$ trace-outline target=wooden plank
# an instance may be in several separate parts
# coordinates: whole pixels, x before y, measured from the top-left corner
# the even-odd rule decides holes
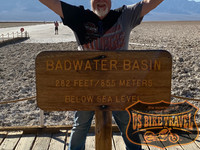
[[[114,138],[112,142],[112,150],[125,150],[125,145],[122,137],[120,137],[122,136],[118,134],[118,135],[116,134],[112,136],[114,137],[112,138]],[[95,137],[94,133],[89,133],[87,136],[85,148],[87,150],[95,150]]]
[[[167,147],[166,150],[185,150],[180,146],[182,145],[175,145],[177,146]]]
[[[66,136],[67,134],[66,141],[65,149],[68,150],[70,139],[71,130],[67,130],[67,133]]]
[[[114,133],[113,136],[113,143],[112,150],[126,150],[126,146],[122,137],[121,134],[117,133],[119,134]],[[142,145],[141,144],[142,150],[149,150],[149,149],[147,145]],[[142,140],[144,140],[141,135],[140,138]]]
[[[180,144],[170,147],[165,147],[165,142],[162,141],[158,139],[156,142],[155,140],[152,146],[152,143],[149,142],[148,144],[148,142],[144,140],[146,144],[147,145],[142,145],[145,147],[142,149],[146,149],[149,150],[147,149],[154,150],[159,150],[157,149],[166,150],[183,150],[183,149]],[[161,148],[162,147],[164,148]]]
[[[95,148],[95,134],[93,133],[88,133],[87,136],[85,145],[85,149],[88,150],[94,150]],[[67,136],[66,147],[67,145],[66,150],[68,148],[70,137],[70,131]],[[118,147],[122,147],[124,145],[125,148],[125,145],[123,141],[123,138],[121,144],[122,142],[122,146],[118,146]],[[115,150],[113,144],[112,145],[112,149]],[[119,138],[119,140],[121,136],[120,134]],[[119,141],[118,139],[116,140]],[[115,137],[117,138],[119,137]]]
[[[150,150],[163,150],[163,149],[153,146],[147,144]],[[165,149],[164,148],[164,150],[165,150]]]
[[[14,149],[20,138],[22,134],[22,132],[9,132],[6,138],[0,146],[0,149],[2,150],[6,149],[4,150],[10,150]]]
[[[146,143],[145,146],[144,144],[142,144],[142,150],[149,150],[149,148]],[[142,143],[145,143],[147,142],[143,139],[145,138],[141,135],[139,135],[140,139]]]
[[[172,147],[172,143],[171,142],[169,143],[171,144],[165,142],[170,142],[168,141],[163,142],[165,141],[160,141],[162,142],[164,146],[168,146],[169,147],[164,148],[167,150],[183,150],[183,149],[179,142],[175,143],[178,144],[173,146]],[[170,146],[168,145],[171,145],[171,146]]]
[[[200,149],[200,147],[193,141],[189,135],[185,134],[184,137],[185,138],[187,139],[187,143],[192,142],[189,144],[181,144],[180,142],[180,144],[183,148],[183,149],[187,150],[188,149],[195,150]]]
[[[175,144],[178,144],[173,146],[167,147],[166,146],[166,150],[184,150],[184,148],[180,145],[179,141]],[[162,141],[163,145],[167,145],[164,141],[163,143]],[[168,140],[168,142],[169,142],[169,141]]]
[[[197,131],[192,133],[192,134],[189,134],[190,137],[193,142],[191,144],[188,145],[192,145],[192,147],[198,147],[200,149],[200,135],[199,135],[199,129],[194,129],[194,131]],[[198,135],[197,135],[198,134]],[[198,136],[198,137],[197,136]],[[196,139],[196,140],[195,139]]]
[[[85,145],[85,149],[88,150],[95,150],[95,134],[93,133],[88,133],[87,136]],[[67,134],[66,149],[68,149],[69,142],[70,138],[70,130],[68,134]]]
[[[26,135],[23,134],[18,144],[17,145],[16,149],[14,150],[31,150],[31,148],[34,142],[36,135],[34,134],[24,134]]]
[[[88,150],[95,150],[95,137],[94,133],[88,133],[86,140],[85,149]]]
[[[44,127],[38,126],[20,126],[4,127],[0,127],[0,131],[21,131],[22,129],[23,133],[24,134],[29,134],[42,133],[40,132],[45,133],[45,132],[48,133],[57,133],[61,131],[59,130],[70,130],[72,129],[72,125],[59,125],[55,126],[42,126]],[[115,132],[119,132],[118,126],[114,124],[112,126],[112,131]],[[92,125],[89,131],[90,133],[93,132],[94,134],[95,127],[96,126]]]
[[[160,141],[154,141],[154,142],[153,146],[151,143],[146,142],[147,146],[150,150],[155,150],[162,149],[159,147],[163,147],[163,143]],[[155,145],[155,146],[154,147],[154,145]],[[165,149],[165,148],[164,147],[164,149]]]
[[[38,106],[43,110],[51,111],[54,110],[58,111],[69,110],[101,110],[101,106],[103,105],[107,106],[105,110],[123,110],[135,102],[141,100],[144,102],[159,102],[162,100],[169,102],[171,101],[171,77],[172,59],[169,52],[160,50],[149,50],[139,51],[135,50],[131,51],[90,52],[84,51],[80,52],[70,51],[55,51],[41,52],[36,59],[36,78],[37,100]]]
[[[7,134],[7,132],[0,132],[0,145],[2,143],[5,138]]]
[[[112,150],[125,150],[125,146],[122,136],[119,134],[114,134],[113,137],[112,146]],[[95,137],[94,133],[89,133],[87,136],[85,148],[87,150],[95,150]]]
[[[169,144],[173,145],[171,144],[173,143],[165,143],[169,141],[155,141],[157,142],[156,145],[160,145],[162,144],[165,148],[163,149],[168,150],[181,150],[194,149],[192,150],[200,149],[200,146],[197,144],[198,140],[194,142],[192,140],[190,136],[186,134],[183,134],[182,136],[181,134],[180,141],[179,141],[175,144],[177,145],[171,146],[169,148]],[[155,147],[150,144],[152,143],[149,143],[148,146],[151,150],[156,150],[160,148],[156,147]],[[185,144],[181,144],[185,141],[187,141],[187,143]],[[191,142],[190,144],[186,144],[190,142]],[[168,147],[165,147],[165,145],[168,146]],[[194,135],[193,137],[195,137]]]
[[[113,134],[112,150],[126,150],[126,148],[124,147],[126,147],[122,137],[121,134]]]
[[[39,134],[36,138],[36,140],[33,146],[32,150],[47,150],[49,146],[51,138],[51,134],[45,133],[43,134]]]
[[[59,125],[55,126],[41,126],[43,127],[39,126],[20,126],[4,127],[0,127],[0,131],[19,131],[19,130],[21,131],[22,130],[24,134],[28,134],[43,133],[54,133],[58,132],[57,133],[61,131],[59,130],[68,130],[72,128],[72,126],[70,125]]]
[[[200,146],[200,136],[195,140],[195,142],[199,148]]]
[[[112,138],[111,140],[112,134],[112,112],[110,111],[95,111],[95,126],[96,124],[95,133],[95,149],[98,150],[104,150],[102,149],[111,150],[112,148]]]
[[[190,143],[192,144],[180,144],[183,148],[185,150],[191,149],[192,150],[199,150],[200,148],[200,147],[195,144],[195,142]]]
[[[169,147],[164,148],[167,150],[184,150],[182,146],[181,146],[179,142],[176,143],[177,145],[172,146],[172,143],[170,147],[168,143],[168,146],[167,143],[163,142],[162,142],[165,147],[165,145]]]
[[[57,133],[52,135],[52,138],[50,144],[49,150],[64,150],[65,148],[66,142],[66,138],[67,134],[66,131],[62,131],[64,132]]]

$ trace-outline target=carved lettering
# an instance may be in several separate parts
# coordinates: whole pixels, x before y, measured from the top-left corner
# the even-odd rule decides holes
[[[118,60],[105,60],[107,59],[99,60],[60,60],[58,59],[57,61],[53,60],[47,60],[46,63],[46,70],[49,71],[59,71],[57,70],[68,71],[72,70],[79,71],[96,71],[94,70],[107,71],[118,70],[122,69],[125,71],[160,71],[161,69],[161,62],[158,60],[150,60],[152,59],[146,60],[148,59],[140,60],[135,59],[133,60],[124,60],[121,62]]]

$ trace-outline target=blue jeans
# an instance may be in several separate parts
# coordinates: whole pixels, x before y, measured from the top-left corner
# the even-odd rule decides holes
[[[94,115],[94,111],[77,111],[75,114],[75,118],[74,123],[71,134],[70,139],[68,150],[83,150],[85,149],[85,145],[86,137],[91,125],[92,120]],[[124,141],[126,146],[126,150],[140,150],[141,148],[141,146],[131,143],[126,137],[126,128],[129,120],[129,116],[127,112],[125,111],[113,111],[112,113],[115,120],[118,126]],[[136,141],[140,141],[139,136],[139,135],[135,137],[138,140]]]

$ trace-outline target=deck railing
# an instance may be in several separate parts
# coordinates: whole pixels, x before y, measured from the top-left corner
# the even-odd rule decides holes
[[[5,34],[0,34],[0,42],[9,40],[17,38],[28,38],[29,36],[28,32],[27,31],[23,32],[17,32],[19,31]]]

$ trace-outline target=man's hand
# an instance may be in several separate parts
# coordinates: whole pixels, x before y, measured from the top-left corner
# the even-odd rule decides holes
[[[60,0],[38,0],[52,10],[61,17],[64,18],[61,6],[61,4]]]
[[[143,0],[143,4],[142,11],[140,16],[143,17],[144,16],[159,5],[160,3],[164,1],[165,0]]]

